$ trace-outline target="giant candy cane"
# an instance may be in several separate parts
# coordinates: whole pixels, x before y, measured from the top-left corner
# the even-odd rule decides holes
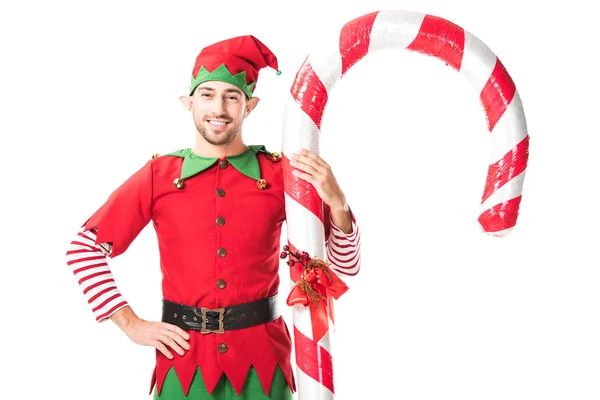
[[[456,70],[467,79],[479,94],[492,140],[492,154],[482,198],[478,221],[486,234],[501,237],[506,235],[514,228],[517,219],[528,156],[529,139],[522,104],[512,79],[496,55],[480,40],[462,28],[442,18],[422,13],[391,10],[370,13],[346,23],[343,27],[338,38],[333,39],[328,47],[326,42],[309,55],[297,73],[285,111],[282,148],[284,161],[288,243],[290,248],[308,253],[312,258],[323,259],[325,252],[322,202],[312,186],[292,175],[288,155],[304,147],[318,153],[320,124],[328,98],[328,92],[351,67],[369,53],[383,49],[398,48],[418,52],[437,57]],[[317,333],[314,324],[315,308],[297,303],[293,308],[294,335],[299,399],[334,399],[334,394],[330,331]],[[296,287],[303,271],[291,267],[291,287]],[[333,303],[328,292],[324,306],[331,308]]]

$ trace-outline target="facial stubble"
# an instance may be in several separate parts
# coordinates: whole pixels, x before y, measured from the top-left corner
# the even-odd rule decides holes
[[[212,138],[209,134],[205,128],[202,123],[204,121],[195,121],[195,125],[197,130],[207,142],[213,145],[217,146],[222,145],[227,145],[231,143],[235,138],[239,132],[239,129],[229,129],[222,134],[220,138]]]

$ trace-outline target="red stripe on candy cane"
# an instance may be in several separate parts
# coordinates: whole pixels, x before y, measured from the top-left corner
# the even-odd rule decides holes
[[[464,52],[465,36],[464,29],[445,19],[429,15],[426,15],[423,20],[420,31],[415,39],[407,48],[407,50],[420,52],[432,56],[439,58],[456,70],[460,70]]]
[[[499,59],[497,59],[495,67],[488,81],[481,92],[480,99],[485,110],[488,121],[488,127],[491,133],[501,116],[502,116],[513,99],[516,91],[516,87],[512,79]]]
[[[517,197],[496,205],[482,213],[478,219],[483,229],[487,232],[499,232],[511,228],[515,226],[518,213],[518,211],[522,196],[517,196]]]
[[[301,108],[312,120],[319,129],[321,122],[325,105],[328,98],[326,88],[316,74],[307,58],[297,73],[295,80],[291,88],[291,94],[295,101],[299,104]]]
[[[286,194],[305,208],[313,213],[320,221],[324,221],[324,214],[322,205],[322,201],[315,189],[311,184],[293,175],[292,172],[293,168],[290,164],[289,158],[283,154],[281,159],[284,178],[288,183],[284,189]]]
[[[525,170],[528,158],[529,136],[526,136],[513,150],[509,152],[500,160],[490,165],[488,169],[488,177],[482,198],[482,203],[501,187]]]
[[[332,357],[324,348],[315,345],[311,339],[301,333],[298,329],[294,328],[294,340],[296,344],[296,359],[298,367],[307,375],[317,381],[321,382],[330,392],[334,393]]]
[[[342,75],[344,75],[352,66],[366,55],[369,49],[372,27],[378,12],[367,14],[344,25],[341,31],[340,38],[340,51],[342,63]]]

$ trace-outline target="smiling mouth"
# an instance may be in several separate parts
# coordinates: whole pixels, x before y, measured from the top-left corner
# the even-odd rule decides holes
[[[208,120],[208,123],[214,126],[219,127],[225,126],[225,125],[229,123],[230,122],[222,121]]]

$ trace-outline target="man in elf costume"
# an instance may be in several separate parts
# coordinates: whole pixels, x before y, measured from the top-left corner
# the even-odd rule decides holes
[[[92,308],[97,321],[113,320],[134,343],[156,347],[156,363],[150,389],[156,399],[291,399],[295,386],[291,362],[291,337],[278,308],[280,234],[285,215],[283,170],[280,156],[261,145],[245,145],[242,138],[242,124],[260,100],[253,95],[260,69],[268,66],[277,70],[277,58],[264,44],[252,36],[240,36],[204,47],[196,58],[189,94],[179,99],[192,116],[196,131],[195,146],[152,158],[112,193],[108,199],[83,225],[67,251],[67,261]],[[354,275],[360,268],[360,236],[356,221],[330,168],[316,153],[304,151],[290,156],[293,173],[312,184],[325,204],[325,229],[328,261],[331,269],[341,274]],[[117,288],[107,261],[123,253],[151,220],[157,235],[162,276],[163,309],[161,322],[147,321],[137,316]]]

